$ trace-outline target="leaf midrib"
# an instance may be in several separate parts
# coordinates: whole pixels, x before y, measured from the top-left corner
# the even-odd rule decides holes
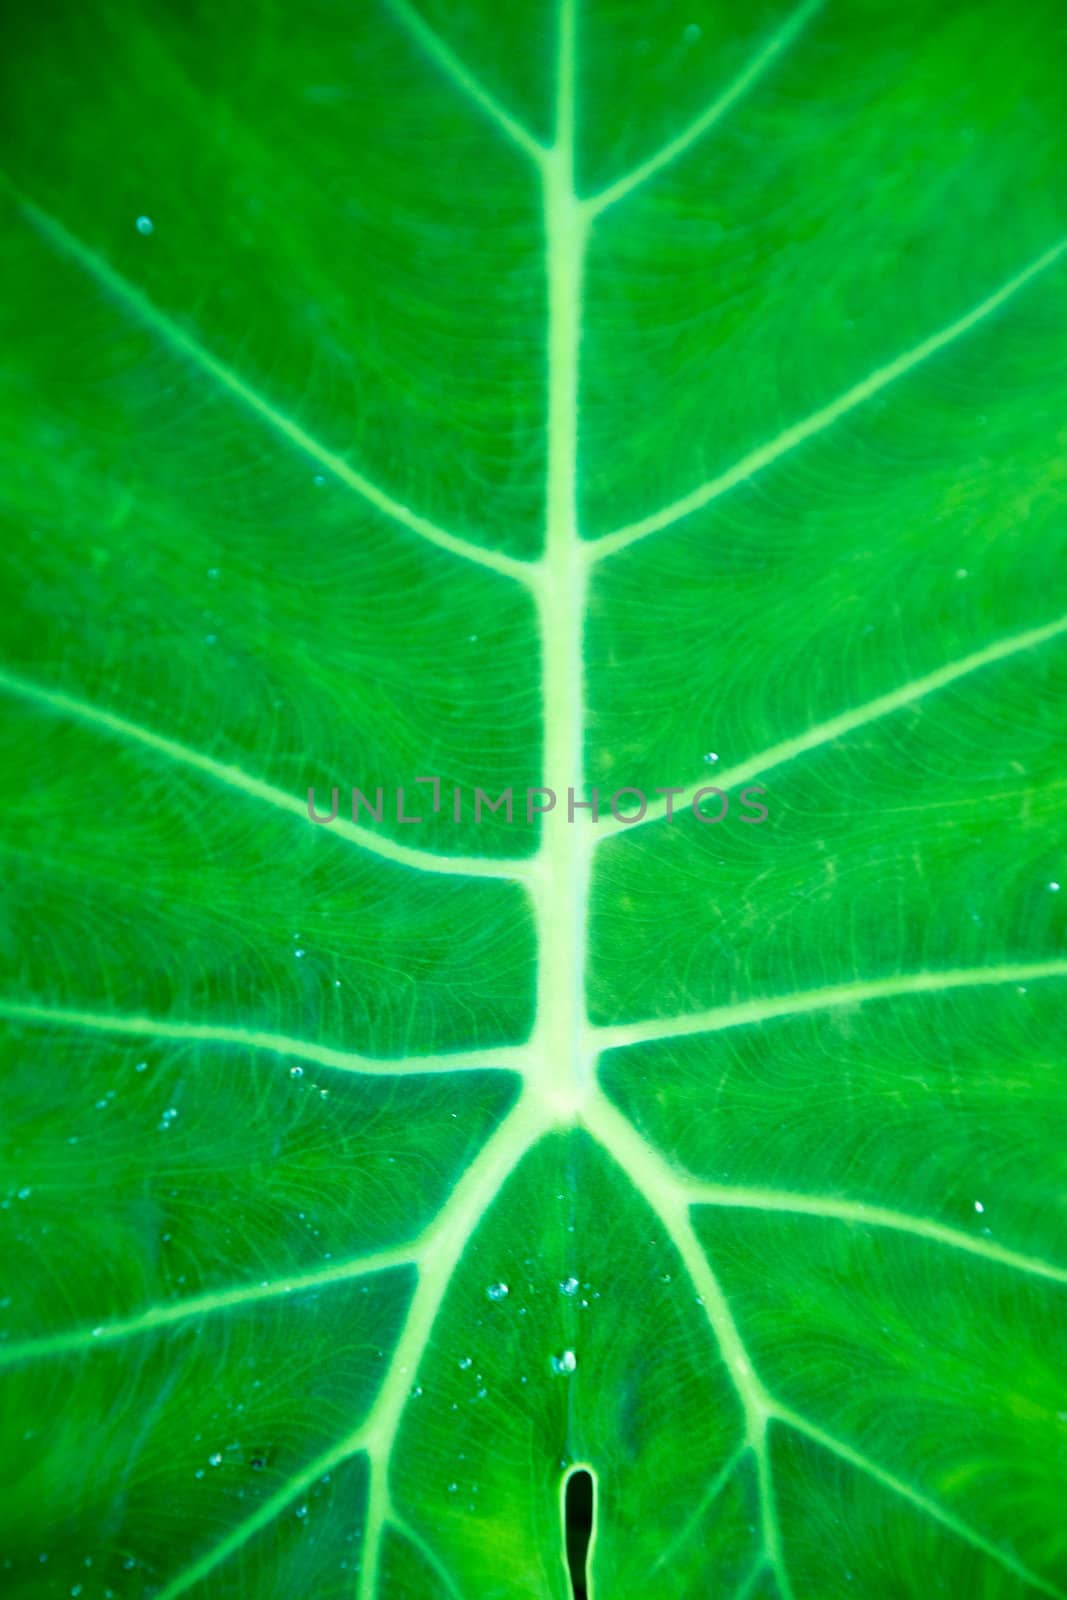
[[[757,1460],[762,1532],[760,1563],[774,1571],[784,1600],[791,1596],[775,1507],[767,1434],[770,1422],[793,1427],[918,1507],[1043,1593],[1059,1594],[1010,1555],[842,1441],[770,1398],[752,1368],[729,1304],[691,1226],[689,1197],[677,1176],[597,1090],[584,1006],[584,975],[593,844],[591,832],[558,819],[548,827],[531,875],[539,937],[538,1019],[532,1046],[542,1065],[529,1074],[523,1096],[476,1158],[438,1219],[443,1245],[423,1270],[387,1375],[365,1423],[345,1442],[321,1457],[163,1591],[159,1600],[173,1600],[266,1524],[293,1496],[355,1450],[366,1449],[372,1472],[360,1595],[369,1598],[376,1587],[381,1538],[390,1518],[388,1463],[407,1397],[406,1374],[416,1372],[464,1245],[523,1156],[550,1126],[582,1124],[618,1162],[661,1219],[697,1288],[746,1416],[746,1446]],[[586,584],[591,564],[678,520],[763,468],[974,327],[1061,256],[1067,245],[1058,244],[970,312],[743,461],[669,506],[590,545],[581,538],[577,521],[578,364],[582,270],[592,218],[673,160],[718,119],[715,105],[651,160],[591,200],[579,200],[574,183],[574,0],[560,0],[556,143],[545,148],[485,90],[403,0],[389,2],[438,66],[541,169],[546,199],[546,263],[549,281],[548,519],[545,557],[538,563],[518,562],[451,534],[377,488],[260,397],[36,207],[27,207],[38,225],[229,391],[395,521],[456,555],[532,585],[539,598],[544,688],[544,772],[581,789],[585,706],[582,678]],[[1067,628],[1062,619],[1026,636],[1028,647]],[[75,701],[28,686],[56,709],[73,710]],[[145,734],[105,712],[93,718],[124,733]],[[793,37],[816,6],[803,5],[786,24]],[[222,766],[181,747],[181,757],[206,770]],[[148,742],[172,757],[179,747],[154,735]],[[725,108],[739,97],[728,89],[716,104]],[[878,1224],[877,1208],[866,1208],[865,1220]],[[745,88],[760,74],[749,66]]]

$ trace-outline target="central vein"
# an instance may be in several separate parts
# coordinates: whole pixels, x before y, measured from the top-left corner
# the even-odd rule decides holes
[[[575,190],[575,81],[573,0],[561,0],[555,142],[542,161],[548,311],[546,549],[538,592],[542,652],[544,745],[542,782],[556,793],[556,808],[546,815],[535,890],[539,953],[536,1042],[538,1047],[537,1083],[561,1118],[571,1118],[584,1098],[590,1075],[583,1048],[587,902],[593,838],[591,814],[585,810],[569,811],[568,791],[583,799],[585,714],[583,640],[588,565],[579,536],[577,510],[578,403],[582,286],[589,217]]]

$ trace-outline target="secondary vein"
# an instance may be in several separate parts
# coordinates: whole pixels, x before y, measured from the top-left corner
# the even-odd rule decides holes
[[[774,1498],[766,1426],[773,1407],[749,1357],[728,1300],[693,1228],[687,1195],[675,1172],[599,1090],[584,1105],[580,1118],[591,1134],[621,1167],[663,1225],[692,1282],[741,1405],[745,1426],[745,1442],[756,1462],[764,1553],[786,1597],[789,1589]]]
[[[1006,1267],[1067,1285],[1067,1269],[1033,1256],[1004,1247],[991,1240],[924,1218],[863,1202],[782,1191],[709,1184],[695,1184],[687,1190],[691,1204],[712,1207],[809,1216],[903,1233],[955,1249]]]
[[[0,997],[0,1016],[11,1021],[187,1042],[202,1042],[241,1046],[309,1062],[317,1066],[357,1075],[390,1077],[464,1073],[483,1070],[520,1071],[528,1056],[525,1047],[512,1045],[498,1048],[394,1058],[376,1058],[319,1045],[300,1038],[222,1024],[169,1021],[149,1016],[94,1012],[13,1001]]]
[[[657,152],[584,202],[593,217],[626,197],[684,154],[718,123],[727,112],[755,86],[773,64],[794,41],[808,22],[823,5],[826,0],[805,0],[761,47],[756,55],[724,90],[674,138],[665,143]]]
[[[381,1536],[389,1514],[387,1470],[399,1422],[456,1265],[473,1231],[522,1157],[545,1128],[534,1101],[519,1101],[501,1122],[457,1184],[447,1205],[419,1239],[416,1260],[419,1276],[397,1345],[377,1395],[364,1419],[350,1433],[293,1475],[277,1492],[164,1586],[156,1600],[175,1600],[224,1563],[314,1483],[359,1452],[367,1453],[371,1469],[371,1489],[365,1522],[358,1591],[359,1600],[372,1600],[376,1588]]]
[[[1026,1583],[1054,1600],[1067,1600],[1063,1591],[1042,1578],[1012,1554],[988,1539],[937,1502],[886,1470],[854,1448],[800,1414],[786,1407],[774,1406],[774,1420],[802,1434],[911,1504],[977,1550],[988,1556]]]
[[[138,1314],[89,1327],[78,1327],[59,1334],[7,1344],[0,1344],[0,1368],[81,1351],[96,1350],[122,1340],[236,1308],[255,1305],[332,1286],[389,1270],[414,1265],[415,1259],[411,1244],[401,1247],[372,1251],[314,1272],[289,1274],[277,1279],[216,1290],[151,1307]]]
[[[467,99],[492,121],[507,138],[538,165],[545,154],[545,147],[495,96],[490,93],[470,69],[414,9],[406,0],[385,0],[387,8],[418,43],[423,51],[460,92]]]
[[[54,248],[71,258],[131,314],[301,452],[385,516],[427,542],[469,562],[525,583],[530,582],[531,565],[453,534],[387,492],[323,444],[211,352],[196,335],[169,316],[63,224],[28,199],[19,196],[19,206],[25,217]]]
[[[870,374],[827,405],[780,433],[777,437],[746,455],[738,463],[665,507],[591,543],[590,560],[601,560],[675,523],[716,500],[818,434],[984,322],[1034,280],[1058,263],[1067,249],[1067,239],[1051,247],[961,317]]]
[[[1049,622],[1004,638],[822,722],[801,733],[765,749],[715,776],[715,786],[724,790],[739,787],[811,751],[832,743],[863,727],[892,714],[984,668],[1054,640],[1067,633],[1067,613]],[[666,800],[652,803],[642,821],[626,825],[609,818],[596,830],[599,843],[623,831],[630,832],[666,817]],[[673,809],[678,812],[691,803],[698,791],[706,785],[706,777],[674,796]]]
[[[590,1028],[590,1041],[604,1051],[636,1044],[709,1033],[822,1010],[919,993],[940,993],[956,989],[1031,982],[1067,976],[1067,957],[1038,962],[1005,964],[983,968],[946,969],[911,973],[825,987],[715,1007],[681,1017],[652,1019],[640,1022]]]
[[[0,688],[54,713],[67,716],[151,750],[246,795],[308,822],[307,802],[247,773],[237,765],[220,761],[178,741],[66,693],[47,688],[10,671],[0,669]],[[405,845],[340,818],[318,832],[331,832],[386,860],[427,873],[521,879],[529,873],[529,861],[443,855]]]

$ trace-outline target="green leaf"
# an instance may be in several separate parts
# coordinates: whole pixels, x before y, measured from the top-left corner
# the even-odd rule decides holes
[[[721,8],[670,0],[389,0],[279,7],[16,4],[3,65],[3,619],[5,944],[0,1384],[6,1421],[3,1586],[11,1600],[511,1600],[627,1599],[810,1600],[1067,1595],[1065,924],[1064,285],[1062,11],[1056,1],[769,0]],[[587,1579],[567,1566],[566,1487],[577,1468],[594,1478]],[[351,788],[386,792],[381,820],[348,808]],[[474,819],[475,788],[518,805]],[[540,785],[560,796],[542,817],[524,805]]]

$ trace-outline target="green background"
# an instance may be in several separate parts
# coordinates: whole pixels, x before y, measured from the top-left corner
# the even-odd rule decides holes
[[[0,64],[3,827],[0,1401],[4,1430],[0,1587],[13,1600],[569,1600],[561,1506],[567,1471],[584,1464],[597,1483],[590,1594],[687,1600],[1011,1600],[1067,1593],[1065,825],[1067,365],[1063,72],[1067,16],[1058,0],[828,0],[824,6],[624,0],[443,0],[185,4],[12,4]],[[537,825],[428,816],[420,827],[312,828],[302,813],[308,785],[394,789],[428,773],[470,792],[540,784],[563,705],[547,678],[567,607],[551,580],[582,565],[578,785],[766,785],[767,823],[664,821],[602,833],[588,864],[536,880]],[[579,348],[568,357],[545,269],[577,247],[544,211],[545,149],[556,140],[588,222]],[[556,1014],[577,918],[586,1012]],[[549,1035],[600,1064],[569,1100]],[[563,518],[551,506],[571,445],[578,461]],[[578,407],[545,427],[569,370]],[[557,117],[573,89],[574,141]]]

